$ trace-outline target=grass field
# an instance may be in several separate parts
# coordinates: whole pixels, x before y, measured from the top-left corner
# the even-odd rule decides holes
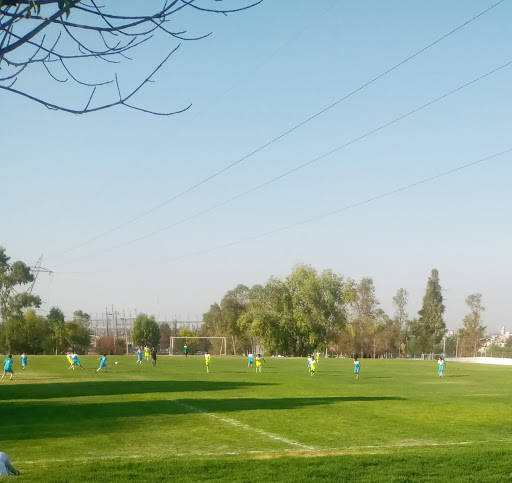
[[[362,360],[360,380],[354,379],[351,359],[321,359],[316,376],[308,375],[306,359],[266,359],[261,375],[247,369],[246,358],[213,357],[210,375],[206,374],[202,357],[160,357],[156,369],[147,361],[140,367],[131,356],[108,357],[108,373],[94,373],[98,363],[94,356],[81,357],[85,370],[68,371],[65,356],[31,356],[26,370],[22,373],[18,356],[14,358],[15,379],[0,382],[0,451],[5,451],[22,474],[16,481],[181,481],[276,482],[375,481],[386,482],[428,481],[493,482],[512,481],[512,368],[448,362],[444,379],[437,378],[437,362],[378,360]]]

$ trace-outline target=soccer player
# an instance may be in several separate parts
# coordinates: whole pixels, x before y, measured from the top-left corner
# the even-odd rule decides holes
[[[70,351],[67,351],[66,357],[68,361],[69,365],[68,370],[71,369],[75,370],[74,369],[74,366],[72,354]]]
[[[265,363],[266,361],[262,358],[261,354],[257,354],[256,359],[255,365],[256,367],[256,372],[260,372],[261,374],[262,359]]]
[[[4,372],[0,380],[3,380],[5,375],[10,372],[10,380],[12,380],[14,373],[12,367],[13,363],[12,356],[10,353],[7,358],[4,361]]]
[[[310,369],[310,373],[312,377],[315,373],[317,365],[317,363],[316,359],[313,359],[311,363]]]
[[[359,378],[360,362],[359,362],[357,357],[355,357],[354,360],[354,373],[357,380]]]
[[[155,367],[156,367],[157,359],[157,350],[153,347],[151,350],[152,366]]]
[[[185,342],[184,349],[184,353],[185,357],[188,357],[188,347],[186,343]]]
[[[6,453],[0,452],[0,477],[14,475],[20,475],[19,471],[14,468],[11,463]]]
[[[313,356],[312,355],[308,355],[307,362],[308,360],[308,372],[311,372],[311,365],[313,360]]]
[[[438,367],[438,373],[439,377],[443,377],[443,373],[445,365],[445,362],[443,358],[441,356],[438,361],[439,366]]]
[[[253,364],[253,356],[252,351],[249,351],[248,356],[248,368],[252,368]]]
[[[149,361],[150,351],[148,347],[146,346],[145,345],[144,352],[144,356],[146,361]]]
[[[84,368],[81,364],[78,358],[78,355],[75,351],[72,355],[72,361],[74,366],[78,366],[84,369]]]
[[[107,369],[106,365],[107,357],[105,353],[104,355],[99,358],[100,362],[100,366],[99,367],[95,372],[99,372],[103,367],[105,373],[106,371],[107,373]]]
[[[137,359],[136,363],[142,364],[142,355],[143,355],[141,347],[139,347],[139,348],[136,353],[137,353]]]
[[[205,360],[206,370],[208,374],[209,372],[209,368],[211,360],[211,356],[207,350],[205,353]]]
[[[321,355],[320,351],[316,351],[315,358],[316,364],[320,363],[319,362],[320,357]]]
[[[27,364],[27,354],[24,352],[21,356],[22,371],[23,370],[24,370]]]

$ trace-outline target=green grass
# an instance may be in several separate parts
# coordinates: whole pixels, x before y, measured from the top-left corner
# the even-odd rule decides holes
[[[499,482],[512,480],[512,368],[448,362],[444,380],[437,377],[437,362],[362,360],[361,378],[355,381],[351,359],[321,359],[316,376],[309,376],[305,359],[268,359],[261,374],[247,370],[245,358],[214,357],[210,374],[206,374],[202,357],[160,357],[156,369],[146,362],[141,366],[135,364],[135,357],[108,357],[109,373],[95,373],[96,357],[81,357],[85,370],[68,371],[65,357],[31,356],[26,371],[20,371],[19,357],[15,357],[15,379],[0,382],[0,450],[8,453],[15,467],[23,473],[16,481],[145,481],[227,481],[232,482],[301,481],[422,481]]]

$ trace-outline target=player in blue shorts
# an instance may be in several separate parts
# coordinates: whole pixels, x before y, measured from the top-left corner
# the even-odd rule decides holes
[[[143,355],[142,350],[139,346],[139,349],[137,351],[137,359],[136,363],[142,364],[142,357]]]
[[[360,362],[359,362],[357,357],[355,357],[354,360],[354,373],[357,380],[359,378]]]
[[[80,367],[83,369],[85,368],[81,365],[81,364],[78,358],[78,355],[75,351],[72,356],[73,365]]]
[[[3,380],[5,375],[10,372],[10,380],[12,380],[14,373],[12,367],[13,363],[12,356],[10,353],[7,358],[4,361],[4,372],[0,380]]]
[[[27,364],[27,360],[28,358],[26,353],[23,353],[21,356],[22,371],[23,370],[24,370]]]
[[[107,373],[107,369],[106,365],[107,357],[105,353],[104,355],[99,358],[100,362],[100,366],[99,367],[95,372],[99,372],[103,367],[105,373],[106,371]]]
[[[249,351],[248,356],[248,368],[252,368],[253,364],[253,355],[252,351]]]
[[[438,373],[439,377],[443,377],[443,373],[445,365],[445,362],[443,358],[441,356],[438,361],[439,366],[438,367]]]

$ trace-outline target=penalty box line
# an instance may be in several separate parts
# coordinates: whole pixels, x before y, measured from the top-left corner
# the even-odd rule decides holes
[[[229,418],[223,418],[213,413],[205,411],[193,406],[184,403],[177,400],[170,399],[168,400],[183,407],[194,413],[201,414],[234,426],[240,428],[260,434],[274,440],[282,442],[289,445],[295,446],[307,451],[318,451],[318,449],[312,446],[305,445],[296,441],[291,440],[268,432],[248,425],[237,420]]]

